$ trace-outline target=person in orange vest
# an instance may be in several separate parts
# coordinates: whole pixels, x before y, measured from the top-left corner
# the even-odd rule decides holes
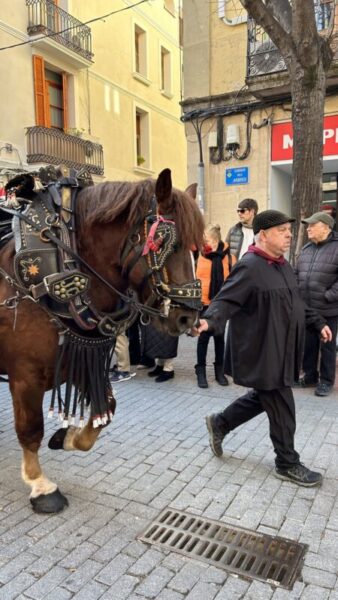
[[[221,288],[225,280],[230,273],[233,265],[236,261],[236,257],[230,254],[229,244],[223,242],[221,236],[221,230],[219,225],[210,225],[206,228],[204,238],[205,242],[203,250],[197,261],[196,272],[196,277],[201,280],[202,290],[202,300],[203,308],[201,316]],[[197,363],[195,366],[198,386],[202,388],[207,388],[208,384],[206,376],[206,359],[209,341],[211,335],[207,332],[202,332],[198,339],[197,348]],[[225,387],[229,383],[224,374],[224,331],[214,336],[215,359],[214,368],[216,381],[221,385]]]

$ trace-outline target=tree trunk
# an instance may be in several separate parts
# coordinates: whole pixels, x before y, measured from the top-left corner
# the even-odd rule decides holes
[[[292,215],[296,220],[295,231],[300,231],[299,226],[301,215],[309,216],[319,210],[322,196],[322,179],[323,161],[322,157],[323,141],[323,122],[326,87],[326,76],[323,64],[320,59],[317,65],[304,68],[299,62],[294,61],[289,67],[293,105],[292,106],[293,138],[293,157],[292,176],[293,180],[292,191]]]

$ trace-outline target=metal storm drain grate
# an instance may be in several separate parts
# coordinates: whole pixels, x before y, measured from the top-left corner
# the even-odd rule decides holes
[[[222,522],[212,520],[181,511],[167,508],[148,527],[145,532],[137,537],[142,541],[148,543],[162,546],[162,547],[205,562],[233,573],[249,578],[255,579],[288,589],[292,589],[294,583],[300,574],[303,563],[304,555],[308,546],[284,538],[272,536],[234,527],[229,526]]]

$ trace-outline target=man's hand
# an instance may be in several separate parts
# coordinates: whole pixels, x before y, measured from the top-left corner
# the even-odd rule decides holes
[[[209,327],[208,325],[208,321],[204,319],[200,319],[198,325],[198,327],[194,327],[191,329],[191,333],[193,336],[197,336],[198,335],[204,331],[207,331]]]
[[[321,340],[324,344],[325,343],[332,340],[332,333],[329,327],[327,325],[323,327],[321,331]]]

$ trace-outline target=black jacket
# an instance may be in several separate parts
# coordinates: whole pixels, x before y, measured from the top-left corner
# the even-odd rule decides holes
[[[247,252],[235,266],[220,291],[210,305],[204,316],[208,320],[211,333],[221,332],[227,320],[231,318],[231,349],[232,371],[234,382],[242,386],[265,390],[269,390],[292,386],[298,376],[302,358],[305,320],[319,332],[325,324],[325,320],[313,310],[307,308],[301,298],[294,273],[288,262],[283,265],[274,263],[270,265],[263,257]]]
[[[295,271],[299,286],[301,295],[304,301],[324,316],[338,316],[338,233],[332,232],[325,241],[317,244],[310,242],[305,245],[300,253]]]

